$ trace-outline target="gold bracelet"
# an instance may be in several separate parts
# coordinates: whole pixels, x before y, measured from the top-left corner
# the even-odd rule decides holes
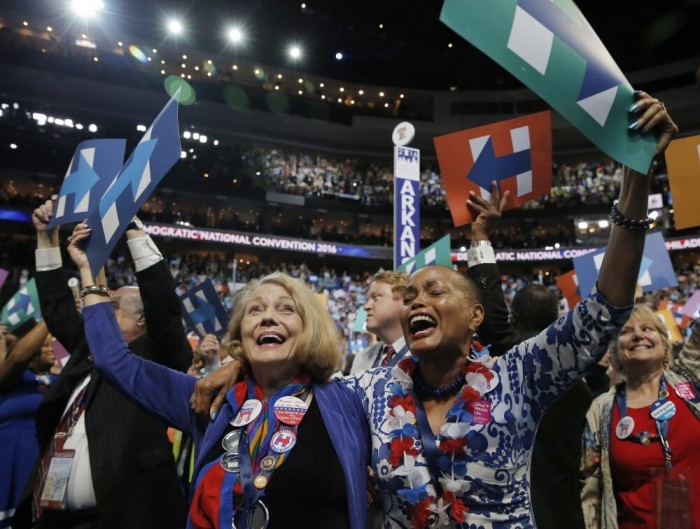
[[[80,299],[84,300],[85,296],[90,294],[94,294],[102,296],[111,297],[111,292],[109,288],[105,285],[88,285],[90,286],[83,287],[80,292]]]

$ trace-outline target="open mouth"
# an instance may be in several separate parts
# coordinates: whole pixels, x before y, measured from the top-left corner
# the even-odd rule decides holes
[[[272,332],[268,332],[261,334],[258,338],[256,343],[259,345],[278,345],[284,343],[286,340],[286,338],[280,334]]]
[[[428,315],[420,314],[409,319],[409,329],[413,338],[419,338],[427,336],[431,334],[437,326],[437,321]]]

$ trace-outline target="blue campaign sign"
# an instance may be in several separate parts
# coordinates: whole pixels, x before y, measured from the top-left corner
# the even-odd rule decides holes
[[[647,235],[645,241],[644,252],[638,276],[638,281],[643,291],[648,292],[664,288],[677,286],[677,279],[662,234],[656,232]],[[582,256],[573,259],[574,266],[579,283],[579,289],[582,296],[588,295],[596,282],[607,246]]]
[[[63,182],[56,201],[52,218],[48,225],[49,228],[72,222],[79,222],[86,219],[96,208],[104,192],[116,175],[123,164],[126,140],[122,139],[98,139],[81,142],[76,149]]]
[[[420,246],[420,150],[403,146],[395,146],[394,155],[394,169],[395,175],[394,188],[394,269],[409,259],[415,256]]]
[[[193,328],[202,338],[207,334],[213,334],[220,338],[224,335],[227,330],[229,317],[219,297],[211,280],[206,280],[199,285],[191,289],[180,297],[184,311],[183,315],[189,326]]]
[[[531,153],[530,149],[515,152],[498,157],[495,153],[492,139],[489,137],[479,155],[475,160],[473,165],[468,174],[467,178],[484,189],[490,189],[492,180],[500,181],[516,175],[525,173],[532,170]]]
[[[100,199],[97,208],[88,215],[88,226],[92,229],[92,233],[86,244],[85,249],[94,276],[105,262],[130,221],[173,165],[180,159],[181,148],[179,136],[177,93],[165,106],[146,132],[133,152]]]

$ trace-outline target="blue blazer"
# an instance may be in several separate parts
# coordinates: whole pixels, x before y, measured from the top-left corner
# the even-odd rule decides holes
[[[195,477],[207,462],[202,460],[220,439],[226,429],[229,422],[239,410],[231,390],[215,421],[202,426],[190,409],[189,399],[194,391],[196,378],[168,368],[131,354],[116,321],[112,307],[107,302],[85,307],[83,314],[87,339],[94,362],[101,375],[132,400],[167,423],[193,436],[197,451],[194,472]],[[352,391],[338,382],[311,385],[326,428],[332,441],[344,473],[347,491],[350,523],[353,529],[365,529],[367,525],[367,467],[369,460],[369,431],[361,403]]]

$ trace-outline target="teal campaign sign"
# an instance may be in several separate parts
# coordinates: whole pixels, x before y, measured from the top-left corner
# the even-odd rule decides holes
[[[440,20],[503,67],[560,113],[602,151],[621,163],[639,172],[647,173],[656,147],[656,139],[652,132],[645,134],[630,132],[629,127],[638,117],[628,109],[634,102],[632,87],[576,5],[570,0],[501,0],[494,2],[479,0],[445,0]]]
[[[410,274],[419,269],[425,266],[432,265],[437,265],[452,266],[450,242],[449,234],[443,237],[417,254],[416,256],[408,260],[398,267],[396,271],[401,271]]]
[[[363,307],[359,307],[355,314],[355,318],[353,326],[351,331],[362,333],[368,333],[366,327],[366,323],[367,315],[366,311]]]

